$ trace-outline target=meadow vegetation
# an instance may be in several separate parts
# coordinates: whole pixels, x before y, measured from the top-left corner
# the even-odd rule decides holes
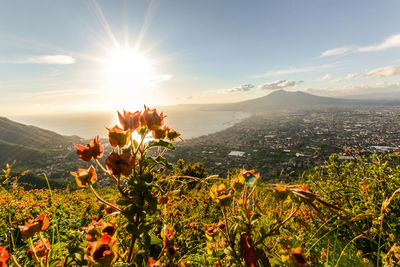
[[[0,215],[0,266],[231,266],[398,266],[400,262],[400,167],[398,154],[380,155],[366,155],[363,151],[347,150],[348,154],[354,156],[352,161],[341,161],[335,153],[325,165],[316,167],[293,184],[264,184],[256,170],[231,170],[224,178],[208,174],[202,163],[188,164],[181,160],[173,167],[164,156],[166,150],[174,150],[173,142],[180,138],[180,133],[164,125],[164,115],[146,107],[143,111],[118,113],[120,124],[109,129],[109,141],[114,150],[106,156],[97,136],[88,145],[76,145],[78,157],[93,164],[87,169],[70,170],[80,189],[72,191],[51,188],[27,190],[19,185],[18,180],[11,172],[12,165],[7,165],[1,174]],[[97,172],[103,172],[115,186],[106,188],[96,187]],[[132,136],[135,131],[141,137],[137,140]],[[98,160],[105,156],[105,165]],[[145,141],[150,133],[154,139]]]

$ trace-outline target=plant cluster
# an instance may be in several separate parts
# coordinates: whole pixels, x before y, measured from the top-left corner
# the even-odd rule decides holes
[[[83,161],[93,163],[86,169],[79,169],[71,173],[81,190],[25,190],[17,185],[18,177],[11,177],[10,172],[12,165],[7,165],[1,176],[3,185],[2,189],[0,213],[2,231],[0,239],[0,266],[181,266],[350,266],[394,266],[400,262],[400,215],[400,208],[397,198],[400,192],[400,167],[397,154],[382,156],[373,155],[369,158],[362,153],[354,153],[354,160],[342,162],[333,154],[329,163],[305,176],[301,184],[263,184],[257,171],[243,169],[230,172],[226,178],[208,175],[202,164],[186,164],[180,159],[174,168],[164,157],[166,150],[174,150],[173,142],[180,138],[180,133],[164,125],[165,115],[145,106],[143,111],[118,113],[120,124],[108,129],[109,144],[114,148],[106,157],[98,136],[86,145],[76,144],[77,154]],[[98,171],[102,173],[114,184],[113,188],[97,188]]]

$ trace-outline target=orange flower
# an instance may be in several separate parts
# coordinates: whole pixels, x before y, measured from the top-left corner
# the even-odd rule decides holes
[[[169,200],[169,194],[167,193],[163,195],[158,198],[158,203],[161,204],[167,204]]]
[[[152,135],[154,139],[163,139],[165,138],[167,134],[167,131],[169,128],[165,126],[163,128],[159,128],[152,131]]]
[[[133,158],[131,154],[127,153],[120,154],[113,152],[112,152],[106,160],[106,165],[108,168],[114,175],[119,176],[122,174],[125,176],[129,176],[132,172],[133,164]]]
[[[34,244],[33,251],[32,248],[29,248],[27,252],[27,255],[31,255],[30,256],[34,254],[33,252],[35,252],[37,256],[37,257],[41,258],[46,256],[51,247],[50,243],[47,239],[43,241],[41,240],[38,241]]]
[[[6,246],[4,247],[0,247],[0,267],[7,267],[7,261],[9,258],[9,254],[6,248]]]
[[[78,144],[74,144],[77,148],[77,153],[80,158],[85,161],[90,161],[93,159],[97,159],[101,157],[103,155],[104,149],[101,145],[99,140],[99,136],[96,136],[96,137],[92,139],[90,143],[85,146]]]
[[[225,229],[226,226],[224,222],[220,220],[219,221],[217,224],[217,227],[221,230]]]
[[[292,262],[296,264],[298,266],[307,266],[309,265],[305,257],[304,253],[300,247],[296,247],[291,250],[291,258],[290,258]]]
[[[77,183],[79,187],[85,187],[94,183],[97,179],[97,175],[95,171],[95,168],[91,165],[88,170],[84,169],[78,169],[76,173],[75,172],[71,172],[71,175],[75,176],[76,180]]]
[[[211,224],[210,225],[206,225],[203,229],[205,233],[206,239],[211,242],[213,242],[214,241],[216,236],[217,236],[218,228]]]
[[[155,110],[157,109],[152,109],[152,110],[146,107],[145,106],[145,110],[140,118],[142,125],[146,125],[150,130],[156,130],[163,126],[165,116],[162,114],[164,113],[158,114],[159,113]]]
[[[137,111],[133,113],[129,112],[127,112],[124,110],[122,116],[118,111],[118,114],[119,120],[121,124],[125,131],[130,130],[130,131],[134,131],[138,128],[140,127],[140,121],[141,115],[140,111]]]
[[[160,261],[161,259],[156,260],[151,257],[149,259],[148,266],[151,267],[159,267],[161,265]]]
[[[115,241],[112,241],[111,236],[107,235],[109,234],[104,234],[101,238],[97,243],[96,248],[93,252],[92,257],[95,262],[100,263],[104,266],[111,266],[113,262],[116,258],[116,254],[113,250],[113,248]]]
[[[181,136],[181,133],[176,131],[172,129],[169,129],[168,127],[167,134],[167,139],[171,141],[176,141],[177,138]]]
[[[109,206],[106,206],[104,209],[104,213],[107,214],[111,214],[117,211],[119,211],[114,208]],[[118,205],[114,202],[116,201],[113,201],[109,204],[113,204],[111,205],[115,206]]]
[[[162,231],[161,235],[163,239],[163,243],[165,247],[173,247],[174,245],[174,239],[175,235],[174,228],[171,226],[165,224]]]
[[[243,176],[239,175],[241,176],[236,176],[232,177],[231,182],[230,184],[232,189],[236,192],[241,192],[243,189],[245,184],[245,180]]]
[[[129,135],[127,131],[125,131],[116,125],[111,129],[107,128],[108,132],[109,130],[108,138],[109,136],[109,141],[112,147],[117,147],[115,146],[123,147],[129,143]]]
[[[246,233],[244,234],[242,234],[240,240],[240,244],[244,257],[246,264],[250,267],[255,267],[259,265],[257,263],[258,257],[254,249],[251,244],[250,235]]]
[[[227,206],[231,204],[232,200],[232,195],[229,193],[228,192],[226,186],[223,184],[215,184],[211,187],[210,194],[211,198],[216,201],[216,202],[222,206]]]
[[[21,232],[21,238],[24,240],[33,236],[34,236],[34,234],[47,229],[49,225],[49,220],[46,214],[40,214],[36,219],[28,221],[23,226],[19,226],[19,228]]]

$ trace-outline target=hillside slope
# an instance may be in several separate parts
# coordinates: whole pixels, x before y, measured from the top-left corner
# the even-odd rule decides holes
[[[8,119],[0,116],[0,140],[20,145],[41,149],[52,149],[59,148],[72,142],[72,138],[63,136],[51,131],[42,129],[34,126],[25,125]]]
[[[39,173],[45,173],[56,178],[62,177],[67,173],[66,165],[71,165],[71,162],[66,162],[65,158],[74,153],[73,144],[81,141],[79,137],[69,137],[63,136],[51,131],[32,126],[25,125],[0,116],[0,169],[4,168],[5,164],[16,161],[14,170],[24,170],[29,169],[34,172]]]

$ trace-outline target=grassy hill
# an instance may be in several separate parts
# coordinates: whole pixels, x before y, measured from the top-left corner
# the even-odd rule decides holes
[[[6,163],[13,162],[15,159],[18,163],[18,165],[22,165],[25,167],[33,167],[31,166],[39,167],[43,166],[49,158],[49,153],[44,150],[42,150],[23,145],[12,143],[2,140],[0,140],[0,163]]]
[[[4,167],[6,163],[16,162],[13,170],[22,171],[28,169],[33,173],[39,174],[44,173],[53,178],[65,178],[73,164],[79,160],[75,157],[71,157],[71,154],[75,154],[73,144],[81,141],[79,137],[71,137],[63,136],[54,132],[36,127],[22,124],[0,116],[0,169]],[[30,179],[34,185],[37,185],[37,177],[30,176],[24,178],[28,183]]]
[[[62,148],[63,146],[71,144],[74,138],[63,136],[51,131],[42,129],[34,126],[25,125],[8,119],[0,116],[0,140],[16,144],[39,149],[51,149]]]

